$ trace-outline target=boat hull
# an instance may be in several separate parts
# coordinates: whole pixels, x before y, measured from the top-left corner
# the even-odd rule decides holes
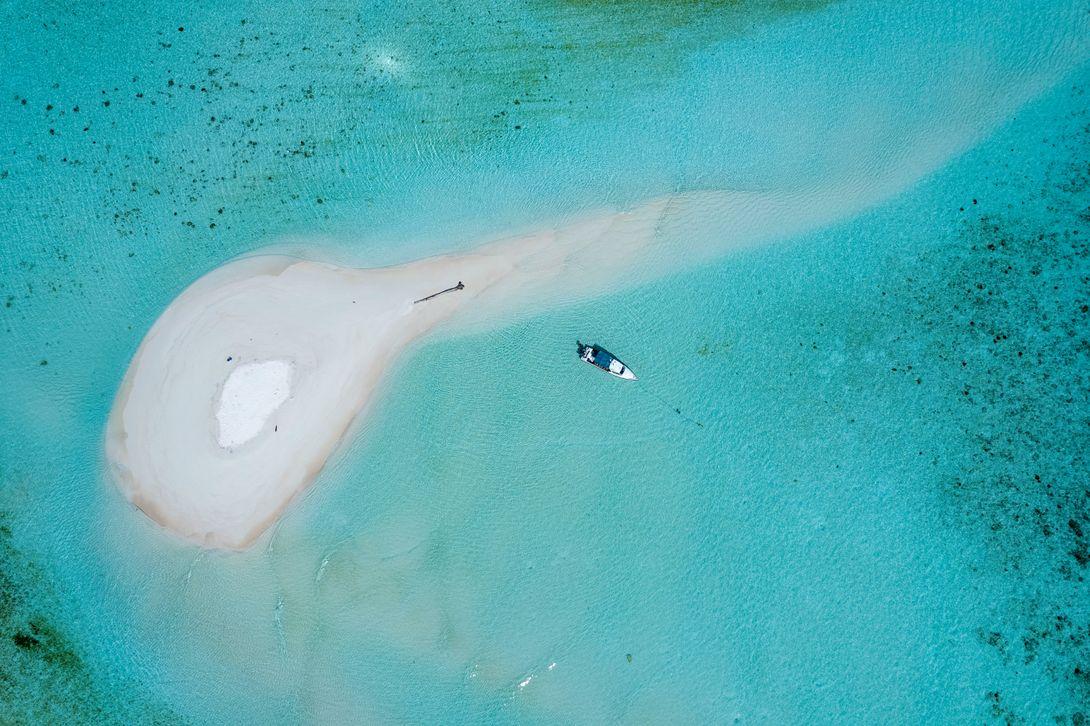
[[[634,372],[617,357],[599,346],[595,345],[585,345],[577,340],[578,352],[581,360],[614,377],[624,380],[638,380]]]

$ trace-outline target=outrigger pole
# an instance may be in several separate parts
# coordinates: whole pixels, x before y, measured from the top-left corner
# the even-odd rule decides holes
[[[459,281],[456,285],[420,299],[414,301],[414,304],[420,303],[431,299],[448,292],[461,290],[465,287],[462,281]]]

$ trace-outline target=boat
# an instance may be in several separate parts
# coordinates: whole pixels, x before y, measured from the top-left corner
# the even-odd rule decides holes
[[[616,377],[627,380],[637,380],[637,376],[618,358],[603,348],[595,344],[591,345],[586,345],[577,340],[578,352],[580,359]]]

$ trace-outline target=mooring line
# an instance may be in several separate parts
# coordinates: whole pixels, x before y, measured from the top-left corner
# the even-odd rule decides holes
[[[654,392],[649,389],[642,389],[647,394],[651,396],[668,408],[672,410],[675,414],[689,422],[701,428],[704,428],[704,423],[693,418],[682,412],[680,408],[675,406]]]

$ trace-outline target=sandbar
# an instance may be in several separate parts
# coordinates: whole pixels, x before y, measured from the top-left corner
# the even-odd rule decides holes
[[[106,455],[116,484],[132,503],[168,531],[206,548],[240,549],[250,546],[314,480],[356,418],[365,410],[388,367],[404,348],[441,324],[505,320],[518,313],[600,295],[605,291],[656,279],[735,250],[825,226],[898,193],[970,145],[982,131],[1003,117],[996,107],[987,116],[974,112],[941,130],[926,129],[906,142],[895,164],[882,158],[831,183],[790,190],[715,190],[674,192],[622,210],[604,209],[480,245],[470,252],[436,257],[387,268],[358,269],[280,255],[260,255],[232,261],[198,279],[167,307],[141,342],[120,385],[106,426]],[[1035,85],[1027,83],[1007,98],[1014,105],[1033,95]],[[413,304],[460,281],[463,289]]]

